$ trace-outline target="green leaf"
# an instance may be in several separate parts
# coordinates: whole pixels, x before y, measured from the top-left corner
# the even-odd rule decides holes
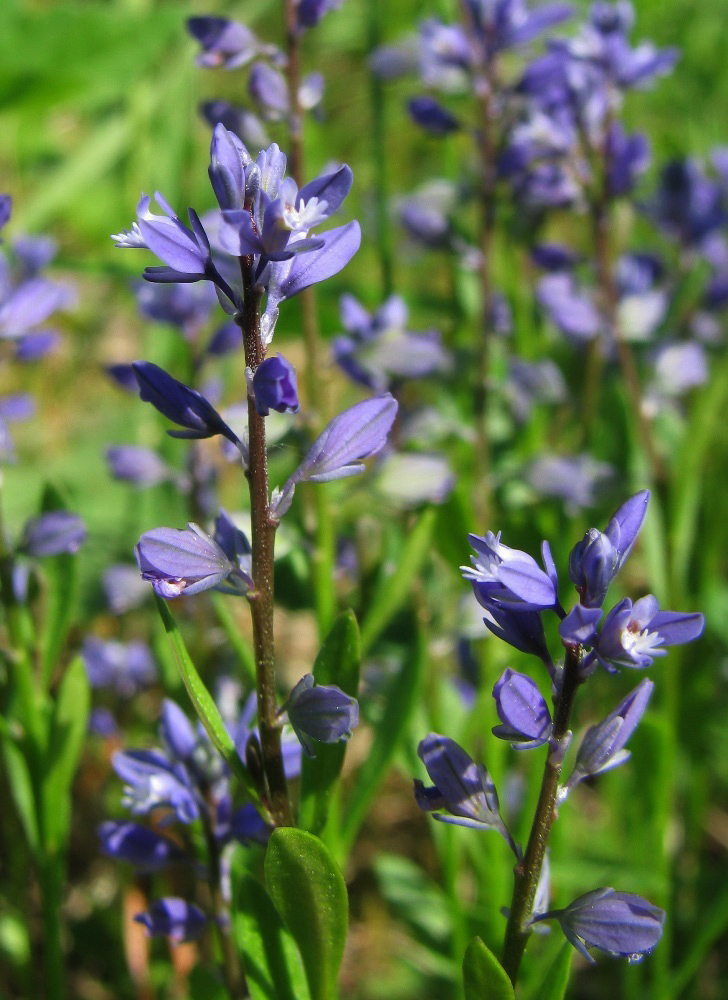
[[[229,1000],[230,995],[220,976],[212,969],[199,963],[191,970],[188,981],[189,1000]]]
[[[55,667],[62,651],[72,621],[78,589],[78,573],[76,556],[69,553],[43,558],[43,572],[47,585],[47,589],[40,640],[41,658],[41,671],[44,689],[48,687]],[[63,495],[51,484],[46,484],[41,501],[41,511],[45,513],[68,508]]]
[[[90,687],[83,662],[80,657],[72,661],[65,673],[56,696],[50,727],[50,735],[47,760],[48,765],[43,778],[43,814],[44,848],[49,855],[64,849],[69,834],[71,817],[71,788],[87,731],[87,723],[90,706]]]
[[[28,761],[20,745],[5,738],[3,744],[6,771],[10,790],[31,852],[37,859],[40,851],[40,838],[33,782]]]
[[[166,632],[173,649],[181,676],[194,707],[213,744],[225,760],[263,816],[267,815],[257,790],[241,760],[214,701],[203,682],[190,657],[180,632],[164,600],[155,594],[156,605]]]
[[[570,971],[574,950],[571,944],[565,943],[554,960],[538,993],[539,1000],[564,1000],[569,983]]]
[[[246,981],[252,1000],[309,1000],[310,993],[301,955],[294,939],[286,928],[268,893],[258,880],[249,874],[244,874],[236,883],[232,922],[233,935],[244,964]]]
[[[314,664],[313,673],[318,685],[336,684],[348,695],[354,697],[358,694],[360,662],[360,645],[357,621],[352,611],[345,611],[338,617],[323,644]],[[315,759],[304,756],[302,764],[301,797],[299,816],[299,826],[318,835],[326,823],[330,798],[335,783],[342,769],[346,748],[346,743],[317,746]]]
[[[415,703],[425,659],[425,646],[422,634],[418,631],[416,640],[398,672],[393,678],[383,698],[384,710],[376,725],[373,743],[359,772],[350,798],[346,803],[341,835],[343,856],[348,852],[367,813],[370,805],[387,773],[391,760],[409,719]]]
[[[509,977],[499,962],[480,938],[476,937],[468,944],[463,961],[463,981],[466,1000],[515,1000],[515,993]]]
[[[374,595],[367,614],[362,623],[361,634],[362,656],[368,652],[373,643],[403,604],[411,592],[413,582],[419,573],[422,565],[431,548],[431,538],[436,516],[436,509],[430,508],[423,513],[410,533],[401,551],[396,558],[396,567],[392,573],[381,581]]]
[[[230,606],[231,602],[224,594],[212,592],[210,596],[215,613],[225,633],[226,638],[240,665],[243,677],[249,688],[254,688],[256,684],[256,667],[254,651],[248,642],[241,633]]]
[[[348,896],[341,871],[326,846],[312,834],[294,828],[279,828],[272,833],[265,856],[265,875],[268,891],[300,950],[307,976],[312,1000],[332,1000],[336,995],[336,981],[346,939],[348,923]]]

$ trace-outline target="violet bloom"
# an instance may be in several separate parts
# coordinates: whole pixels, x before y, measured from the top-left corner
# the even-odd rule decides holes
[[[296,9],[297,22],[299,29],[310,28],[316,26],[324,15],[339,8],[344,0],[297,0]]]
[[[556,672],[547,644],[541,614],[536,611],[524,611],[514,607],[505,608],[493,605],[487,608],[483,621],[490,632],[520,651],[537,656],[544,664],[551,675]]]
[[[279,715],[290,723],[306,754],[310,757],[315,757],[315,742],[332,743],[348,741],[359,721],[358,702],[334,685],[317,685],[312,674],[305,674],[291,691],[288,701],[279,711]]]
[[[621,505],[610,520],[603,533],[594,528],[589,529],[582,540],[572,550],[569,560],[569,576],[579,592],[581,604],[588,608],[602,607],[609,585],[631,551],[644,521],[650,496],[649,490],[643,490],[631,497]]]
[[[263,124],[255,114],[248,110],[221,99],[214,99],[201,103],[200,108],[201,114],[212,128],[221,123],[226,129],[239,137],[245,146],[256,148],[264,148],[270,145],[270,140]]]
[[[101,824],[98,831],[103,853],[115,860],[130,862],[139,873],[153,873],[166,868],[170,863],[184,859],[183,850],[170,839],[134,822],[109,820]]]
[[[110,473],[114,479],[126,482],[140,488],[152,487],[176,478],[176,475],[157,453],[149,449],[133,446],[113,446],[108,448],[105,453]]]
[[[190,596],[202,591],[220,587],[231,576],[238,579],[241,593],[248,589],[249,582],[216,542],[201,530],[197,525],[190,523],[187,529],[158,528],[143,534],[135,549],[135,553],[142,578],[151,582],[156,593],[166,599],[173,599],[181,595]]]
[[[157,669],[148,646],[143,641],[133,640],[126,643],[113,640],[103,640],[89,635],[83,642],[81,654],[91,687],[110,689],[125,698],[131,697],[144,687],[154,683],[157,679]]]
[[[289,106],[288,87],[286,79],[280,72],[264,62],[256,62],[251,69],[248,82],[248,88],[250,96],[264,120],[271,122],[282,120],[289,113]]]
[[[214,289],[209,283],[193,284],[163,284],[140,282],[135,288],[135,294],[139,310],[144,317],[155,321],[170,324],[180,329],[185,337],[193,338],[209,318],[214,305],[217,301]]]
[[[134,920],[144,926],[149,936],[167,936],[175,944],[195,940],[201,936],[209,922],[207,916],[195,905],[177,897],[166,897],[155,901],[151,905],[149,911],[134,915]]]
[[[573,7],[565,3],[542,3],[529,10],[525,0],[496,0],[490,3],[483,0],[467,0],[477,41],[482,45],[488,58],[492,58],[499,51],[520,46],[531,41],[549,28],[566,20],[573,14]]]
[[[430,135],[434,137],[442,137],[460,129],[460,121],[434,98],[423,95],[411,99],[408,104],[409,113],[414,122]]]
[[[222,67],[226,69],[235,69],[249,62],[264,49],[261,44],[252,32],[243,24],[223,17],[207,16],[190,17],[187,22],[188,31],[200,43],[202,50],[197,59],[198,65],[207,68]]]
[[[578,289],[571,275],[560,273],[548,275],[541,279],[538,285],[537,296],[539,303],[543,306],[553,324],[568,337],[577,342],[589,341],[599,334],[602,324],[598,311],[588,295]]]
[[[86,538],[86,529],[81,517],[64,510],[46,512],[26,522],[18,551],[34,557],[48,557],[66,553],[72,554],[78,551]]]
[[[478,829],[495,829],[501,834],[518,858],[519,853],[500,815],[498,796],[494,785],[485,767],[478,764],[453,740],[431,732],[418,746],[418,753],[434,786],[427,787],[417,778],[414,782],[414,792],[417,805],[424,811],[433,813],[435,820]]]
[[[121,803],[134,815],[147,815],[153,810],[162,810],[161,824],[166,826],[176,820],[184,824],[190,824],[199,818],[202,807],[197,795],[197,791],[186,769],[160,751],[150,750],[130,750],[114,754],[112,762],[115,771],[124,783],[124,796]]]
[[[186,429],[181,431],[175,430],[168,431],[169,435],[176,438],[201,439],[221,435],[237,447],[241,446],[239,439],[208,401],[200,393],[178,381],[156,365],[145,361],[133,362],[133,367],[139,387],[141,400],[151,403],[156,409],[173,422]]]
[[[530,677],[507,668],[493,688],[493,695],[501,725],[493,727],[493,734],[499,738],[512,742],[516,749],[527,749],[541,746],[549,740],[552,728],[551,716],[548,707],[535,682]]]
[[[256,369],[252,378],[252,384],[256,409],[260,415],[267,416],[271,409],[281,413],[296,413],[300,408],[297,392],[297,382],[295,369],[281,354],[266,358]]]
[[[645,678],[602,722],[589,728],[582,739],[573,771],[565,784],[559,793],[559,800],[563,801],[573,787],[581,781],[617,767],[629,760],[631,754],[624,747],[642,718],[654,689],[654,683]]]
[[[361,460],[375,455],[383,448],[397,412],[398,404],[390,394],[384,394],[357,404],[340,414],[331,421],[314,443],[301,464],[280,490],[274,490],[270,512],[277,517],[283,516],[290,507],[296,486],[302,482],[322,483],[355,475],[365,470]]]
[[[590,962],[595,961],[586,949],[595,947],[611,955],[625,957],[635,961],[652,951],[661,938],[665,915],[663,911],[637,895],[608,888],[600,888],[587,893],[575,900],[566,909],[549,911],[534,918],[534,922],[551,919],[557,920],[570,943]]]
[[[608,613],[594,647],[594,654],[601,665],[612,672],[617,666],[641,669],[651,666],[654,658],[666,655],[666,646],[686,643],[699,638],[704,629],[704,616],[700,613],[692,613],[660,611],[657,599],[652,595],[647,595],[633,604],[630,598],[623,599]]]
[[[469,535],[469,541],[477,555],[471,557],[472,566],[460,566],[464,578],[471,582],[476,597],[481,605],[489,611],[493,607],[516,611],[537,611],[556,607],[557,601],[555,570],[547,542],[543,542],[543,553],[549,572],[541,570],[534,559],[525,552],[505,546],[500,540],[500,533],[487,532],[485,536]]]
[[[351,379],[377,392],[387,390],[399,379],[419,378],[448,370],[452,360],[442,346],[440,334],[436,331],[414,332],[407,330],[408,311],[404,300],[395,295],[387,299],[382,306],[371,314],[351,295],[343,295],[340,301],[340,316],[347,333],[335,338],[332,345],[333,358]]]

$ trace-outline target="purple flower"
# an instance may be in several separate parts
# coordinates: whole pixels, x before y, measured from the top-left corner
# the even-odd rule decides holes
[[[71,304],[74,296],[69,289],[43,278],[32,277],[13,288],[0,288],[0,339],[17,339],[27,334],[30,330],[46,320],[52,313]]]
[[[649,213],[661,227],[688,247],[701,245],[707,237],[726,223],[726,210],[725,197],[720,185],[707,177],[697,162],[691,159],[671,161],[662,171],[656,196],[646,207]]]
[[[631,599],[625,598],[608,613],[594,647],[594,653],[599,662],[608,670],[613,670],[615,665],[633,668],[645,668],[651,665],[654,658],[666,655],[666,646],[686,643],[695,640],[702,634],[704,627],[704,616],[699,613],[691,613],[660,611],[657,599],[652,595],[647,595],[633,605]]]
[[[559,455],[541,454],[526,466],[524,473],[527,482],[538,495],[544,497],[553,497],[561,499],[569,513],[594,505],[599,486],[614,475],[614,468],[607,463],[597,461],[588,453],[574,455]]]
[[[133,815],[147,815],[153,810],[161,809],[169,813],[162,822],[166,825],[176,820],[184,824],[193,823],[200,815],[201,807],[191,780],[185,768],[176,764],[163,753],[155,750],[129,750],[115,753],[112,760],[114,769],[124,783],[123,805],[127,807]]]
[[[408,104],[408,108],[413,121],[422,128],[430,135],[436,137],[442,137],[460,129],[459,120],[436,100],[428,96],[423,95],[411,99]]]
[[[555,273],[542,278],[538,285],[537,297],[555,326],[567,336],[577,341],[592,340],[601,330],[601,321],[598,311],[588,296],[579,291],[571,275],[563,273]]]
[[[0,194],[0,230],[4,227],[10,219],[12,211],[12,199],[10,195],[6,194]]]
[[[534,922],[547,919],[556,919],[570,943],[589,961],[595,961],[586,949],[595,947],[612,955],[638,959],[652,950],[660,940],[665,916],[663,911],[635,894],[617,891],[611,888],[600,888],[585,894],[572,902],[566,909],[550,911],[534,918]]]
[[[180,438],[199,439],[211,437],[220,434],[236,446],[240,446],[239,439],[211,405],[200,393],[178,381],[156,365],[145,361],[133,362],[133,367],[139,387],[141,399],[150,403],[167,418],[186,429],[182,431],[173,430],[167,432],[170,436]]]
[[[358,474],[364,470],[362,459],[373,456],[383,448],[397,412],[398,404],[390,394],[384,394],[357,404],[340,414],[331,421],[314,443],[302,463],[280,491],[274,491],[271,507],[274,516],[281,517],[289,509],[296,485],[302,482],[322,483]]]
[[[270,141],[263,124],[257,115],[246,109],[231,104],[227,101],[219,99],[203,102],[200,106],[200,111],[205,120],[214,128],[219,122],[228,130],[236,134],[247,147],[258,148],[264,148],[269,145]]]
[[[141,689],[155,682],[157,678],[157,669],[148,647],[143,641],[133,640],[126,643],[89,636],[83,642],[81,653],[90,684],[95,688],[109,688],[123,697],[131,697]]]
[[[172,862],[180,860],[185,856],[182,849],[171,840],[136,823],[128,821],[110,821],[103,822],[98,830],[102,852],[113,859],[132,863],[139,873],[150,873],[162,870]]]
[[[349,377],[375,391],[385,391],[396,380],[404,378],[418,378],[448,370],[452,360],[442,346],[440,334],[434,330],[418,333],[411,332],[406,329],[408,313],[405,303],[399,296],[390,296],[377,311],[371,314],[351,295],[343,295],[340,301],[341,318],[348,335],[335,337],[332,346],[333,358]]]
[[[601,608],[586,607],[578,602],[560,623],[559,628],[559,634],[565,645],[593,645],[597,632],[597,627],[601,618]]]
[[[555,606],[557,602],[556,585],[552,576],[540,569],[533,558],[523,551],[511,548],[500,542],[500,533],[487,532],[485,536],[468,535],[470,543],[477,555],[471,557],[472,567],[460,566],[464,578],[471,581],[475,595],[481,605],[489,611],[494,607],[517,611],[537,611]]]
[[[149,911],[135,915],[134,920],[145,927],[149,936],[168,936],[175,944],[197,939],[202,935],[208,923],[208,917],[196,906],[178,897],[166,897],[152,902]]]
[[[454,740],[431,732],[418,746],[418,753],[434,786],[426,787],[419,779],[414,781],[415,798],[421,810],[434,813],[434,818],[443,822],[480,829],[495,829],[505,838],[518,857],[518,852],[500,815],[498,796],[494,785],[485,767],[477,764]]]
[[[607,189],[612,198],[629,194],[635,186],[638,176],[648,168],[650,160],[649,144],[645,135],[638,132],[628,136],[618,122],[613,122],[607,132],[605,150],[607,165]]]
[[[209,16],[190,17],[186,23],[190,34],[201,44],[202,52],[197,58],[198,65],[208,68],[219,67],[232,69],[245,65],[261,51],[261,45],[252,32],[244,24],[221,17]]]
[[[181,595],[190,596],[202,591],[218,587],[232,574],[243,577],[217,543],[192,522],[187,529],[158,528],[143,534],[136,547],[135,552],[142,578],[151,582],[156,593],[163,598],[172,599]],[[241,580],[241,584],[247,587],[247,581]]]
[[[30,363],[41,359],[56,350],[62,341],[60,335],[57,331],[50,329],[43,329],[24,334],[15,340],[15,359],[22,363]]]
[[[358,702],[334,685],[316,685],[312,674],[305,674],[292,690],[288,700],[280,711],[281,715],[285,714],[308,757],[315,757],[315,749],[314,742],[332,743],[346,741],[351,737],[353,728],[357,726],[359,721]]]
[[[297,382],[295,369],[281,354],[272,357],[266,358],[255,370],[252,380],[255,405],[259,414],[266,417],[271,409],[281,413],[288,412],[294,413],[301,409],[297,394]]]
[[[486,616],[482,619],[490,632],[520,651],[538,656],[543,662],[552,675],[555,669],[547,646],[541,614],[536,611],[525,611],[512,608],[498,607],[494,605],[486,609]]]
[[[650,490],[643,490],[629,498],[615,513],[602,533],[593,528],[589,529],[582,540],[572,550],[569,560],[569,576],[579,592],[581,604],[588,608],[601,607],[611,581],[623,564],[632,549],[643,523],[650,497]]]
[[[297,0],[296,9],[298,28],[310,28],[316,26],[324,15],[339,8],[344,0]]]
[[[77,552],[86,539],[86,529],[81,517],[64,510],[45,513],[26,522],[19,548],[22,552],[35,557],[44,557]]]
[[[106,457],[112,477],[141,488],[150,487],[175,478],[175,474],[156,452],[144,448],[132,446],[112,446],[106,450]]]
[[[280,121],[289,111],[288,87],[285,76],[265,62],[256,62],[251,69],[248,82],[248,86],[250,97],[265,120],[270,121]]]
[[[602,773],[626,762],[632,754],[623,748],[642,718],[654,689],[654,683],[645,678],[602,722],[589,728],[582,739],[573,771],[560,793],[560,800],[563,800],[571,789],[582,780]]]
[[[525,675],[507,668],[493,688],[493,695],[501,725],[493,728],[493,734],[499,738],[511,741],[517,749],[535,748],[547,742],[550,737],[552,725],[549,709],[535,682]]]
[[[564,3],[547,3],[538,5],[533,11],[528,10],[525,0],[467,0],[478,42],[482,45],[488,58],[492,58],[499,51],[528,43],[550,27],[567,19],[573,14],[573,7]]]
[[[207,321],[216,301],[215,291],[208,283],[194,284],[160,284],[141,282],[135,288],[137,304],[142,315],[158,322],[168,323],[179,328],[188,337],[193,337]]]

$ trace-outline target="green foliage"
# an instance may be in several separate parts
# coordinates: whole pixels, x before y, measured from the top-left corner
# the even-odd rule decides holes
[[[306,972],[312,1000],[335,1000],[336,982],[346,940],[348,924],[348,900],[346,886],[336,861],[322,842],[307,832],[290,828],[278,828],[271,836],[265,858],[265,875],[268,892],[298,946]]]
[[[236,884],[232,923],[234,937],[244,965],[246,980],[252,1000],[309,1000],[310,993],[300,951],[265,889],[257,879],[250,875],[243,875]]]
[[[511,982],[502,966],[480,938],[475,937],[469,944],[463,960],[463,981],[466,1000],[516,1000]]]
[[[571,966],[574,950],[571,944],[565,943],[558,953],[538,993],[539,1000],[564,1000],[569,982]]]

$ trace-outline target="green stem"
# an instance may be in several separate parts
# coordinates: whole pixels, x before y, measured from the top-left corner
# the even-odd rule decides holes
[[[553,746],[546,760],[542,783],[526,850],[522,861],[514,868],[514,887],[503,950],[503,966],[515,987],[523,954],[531,932],[529,924],[550,832],[557,813],[557,795],[570,719],[577,690],[580,684],[579,669],[581,658],[581,646],[567,646],[560,693],[555,702],[554,711]]]
[[[247,475],[249,485],[251,512],[252,576],[255,588],[248,595],[252,618],[256,669],[258,720],[263,762],[270,798],[270,810],[277,825],[292,825],[291,810],[283,765],[280,731],[277,716],[273,623],[274,605],[274,548],[277,523],[270,510],[265,423],[255,406],[253,399],[248,398],[249,465]],[[244,297],[243,308],[238,320],[242,330],[246,365],[253,373],[264,359],[265,350],[260,331],[260,290],[253,285],[253,257],[240,257]]]
[[[65,866],[63,858],[55,854],[47,853],[38,863],[38,871],[41,894],[43,937],[43,972],[46,1000],[62,1000],[65,993],[64,974],[64,960],[62,940],[62,920],[61,911]]]

